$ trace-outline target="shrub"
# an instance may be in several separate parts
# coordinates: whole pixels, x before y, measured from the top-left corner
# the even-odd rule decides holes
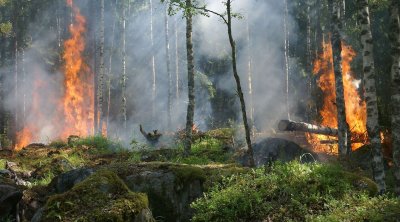
[[[342,207],[348,206],[357,200],[366,206],[370,205],[365,202],[374,200],[372,196],[376,194],[376,184],[369,179],[344,171],[340,166],[323,164],[301,164],[297,162],[284,163],[276,163],[268,168],[258,168],[249,173],[227,177],[220,183],[211,188],[203,197],[195,201],[192,206],[196,211],[193,221],[256,221],[260,220],[277,221],[304,221],[308,219],[318,219],[324,215],[331,216]],[[389,209],[399,207],[398,202],[392,200],[388,202]],[[384,211],[375,210],[376,218],[383,218]],[[359,210],[357,212],[371,220],[371,215]],[[349,209],[345,212],[350,213],[356,212]]]

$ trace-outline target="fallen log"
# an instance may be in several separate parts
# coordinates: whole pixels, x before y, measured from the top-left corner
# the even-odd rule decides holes
[[[297,122],[289,120],[281,120],[278,124],[278,129],[282,131],[299,131],[326,135],[333,136],[337,136],[338,134],[338,130],[334,128],[326,127],[303,122]]]

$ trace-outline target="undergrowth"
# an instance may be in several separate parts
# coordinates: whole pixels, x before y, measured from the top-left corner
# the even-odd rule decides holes
[[[91,150],[91,151],[96,152],[106,152],[104,153],[111,152],[117,152],[125,150],[124,146],[121,142],[112,140],[107,138],[103,136],[88,136],[90,137],[79,138],[75,141],[73,141],[71,145],[75,147],[82,146],[86,146],[90,148],[95,148],[95,150]]]
[[[368,221],[396,221],[400,216],[400,202],[387,196],[375,197],[377,187],[371,180],[345,171],[340,166],[325,164],[301,164],[297,162],[289,163],[275,163],[271,167],[255,169],[250,173],[229,176],[223,179],[222,183],[217,184],[191,205],[197,211],[192,221],[312,221],[357,221],[361,218]]]

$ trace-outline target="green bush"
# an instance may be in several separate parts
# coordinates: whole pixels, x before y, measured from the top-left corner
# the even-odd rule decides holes
[[[376,184],[369,179],[345,171],[337,165],[317,164],[301,164],[297,162],[284,163],[275,163],[272,167],[256,169],[249,173],[227,177],[220,183],[211,188],[203,197],[195,201],[192,206],[196,211],[193,221],[260,221],[264,220],[273,221],[302,221],[316,219],[325,215],[328,219],[330,215],[334,215],[339,206],[348,206],[357,200],[368,206],[365,201],[373,201],[372,196],[376,194]],[[398,202],[390,200],[390,209],[400,206]],[[385,212],[376,210],[374,217],[379,218]],[[368,213],[363,214],[368,220],[373,218]],[[349,209],[345,212],[349,214],[356,212]],[[362,214],[364,211],[356,211]],[[346,214],[342,214],[345,219]]]

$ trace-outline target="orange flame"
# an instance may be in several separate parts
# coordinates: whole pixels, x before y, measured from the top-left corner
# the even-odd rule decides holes
[[[346,118],[351,134],[353,150],[357,149],[367,142],[366,116],[366,103],[360,98],[359,89],[360,80],[356,80],[353,73],[352,73],[350,64],[357,53],[349,46],[342,42],[342,67],[343,75],[344,93],[346,109]],[[319,113],[322,116],[321,125],[330,127],[337,128],[336,90],[335,89],[335,79],[333,67],[333,57],[331,43],[330,42],[323,42],[323,53],[318,57],[314,63],[313,73],[320,76],[318,83],[319,88],[321,89],[324,97],[323,106]],[[338,148],[337,144],[321,144],[321,141],[326,140],[332,140],[332,137],[321,135],[306,134],[307,138],[315,150],[326,152],[338,153]]]
[[[72,134],[83,136],[93,133],[94,105],[93,84],[92,86],[93,76],[88,66],[84,61],[83,54],[85,47],[85,42],[84,35],[86,31],[86,19],[81,14],[79,9],[74,5],[72,0],[67,0],[67,4],[71,7],[75,15],[74,22],[69,28],[71,36],[70,38],[64,42],[64,50],[63,58],[65,62],[64,69],[64,73],[65,77],[64,81],[65,91],[64,97],[61,105],[64,113],[65,121],[65,127],[60,136],[64,138]]]

